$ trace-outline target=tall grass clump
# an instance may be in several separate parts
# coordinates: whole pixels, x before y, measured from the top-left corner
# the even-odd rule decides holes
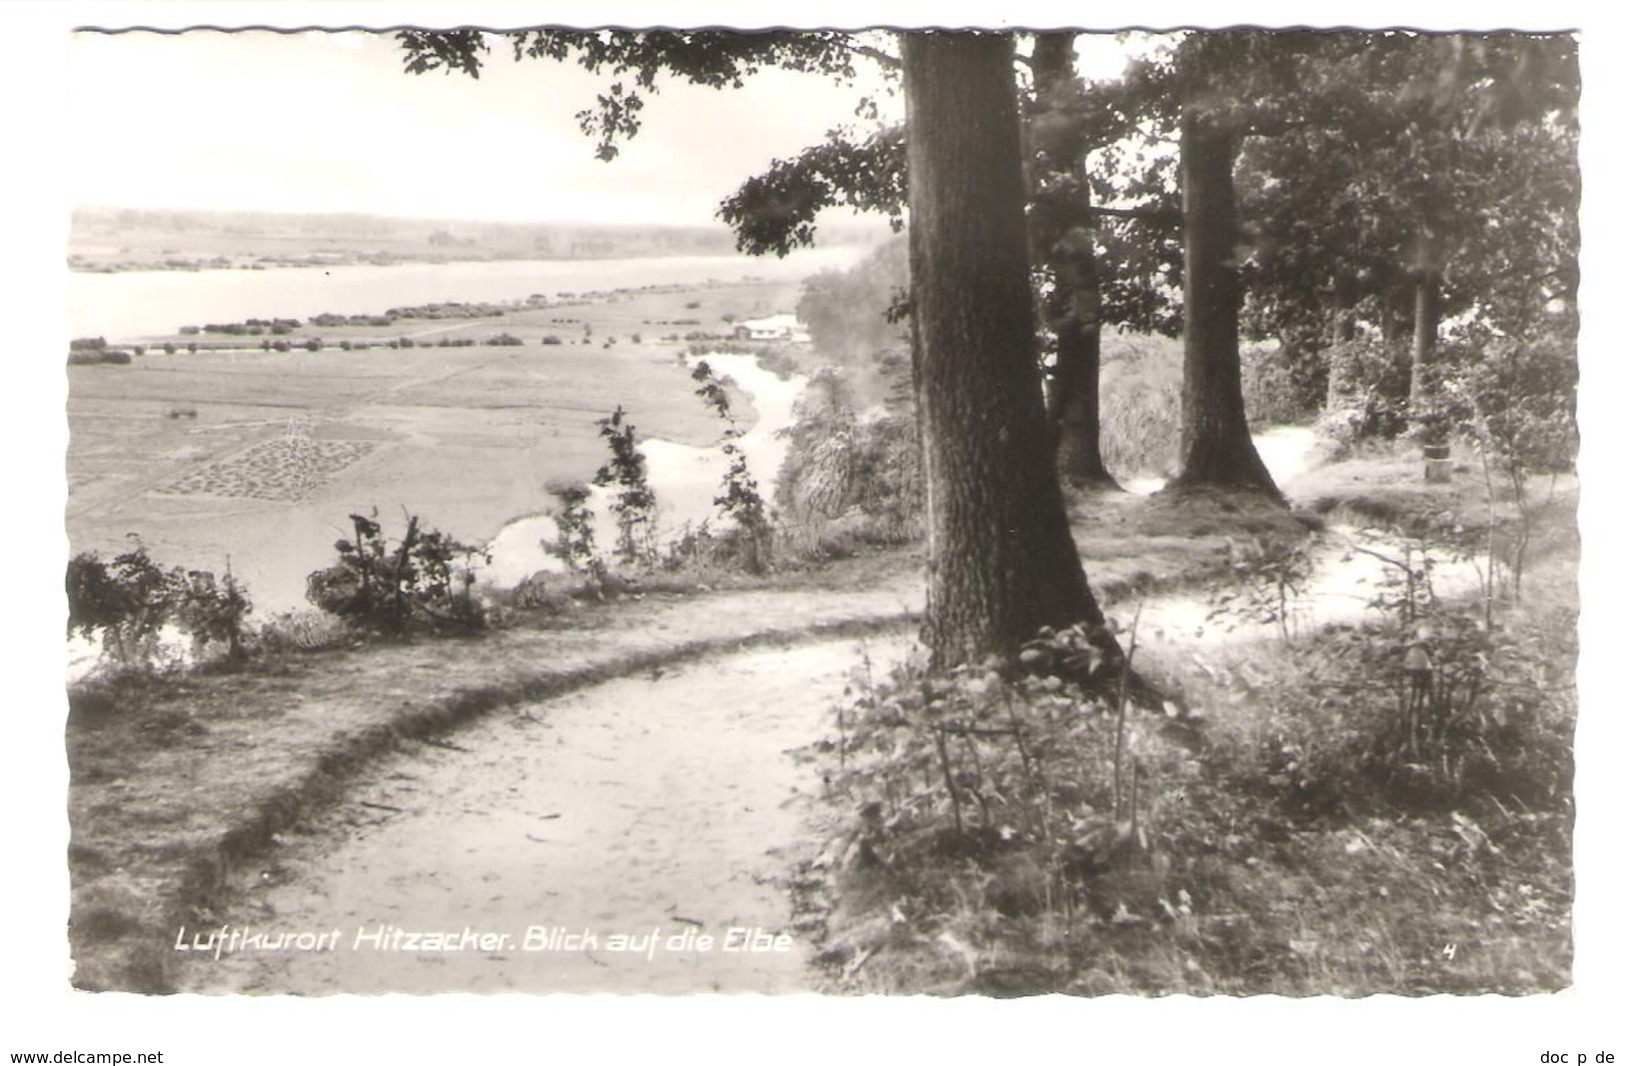
[[[796,404],[793,423],[785,430],[789,446],[776,488],[776,503],[808,554],[821,558],[849,554],[854,546],[864,543],[893,545],[911,542],[923,535],[923,494],[917,437],[911,412],[873,411],[860,414],[846,372],[827,366],[814,374]]]
[[[1177,342],[1167,337],[1110,331],[1103,334],[1100,410],[1101,455],[1106,468],[1120,478],[1167,476],[1176,462],[1179,436],[1183,355]]]

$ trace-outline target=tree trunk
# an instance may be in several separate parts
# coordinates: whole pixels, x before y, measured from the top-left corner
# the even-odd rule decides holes
[[[1171,484],[1176,487],[1211,486],[1258,489],[1279,500],[1280,493],[1254,447],[1247,424],[1242,397],[1239,349],[1240,288],[1236,252],[1238,234],[1233,179],[1234,133],[1222,123],[1187,104],[1181,122],[1181,174],[1184,214],[1184,354],[1180,472]]]
[[[1060,475],[1079,488],[1119,487],[1105,469],[1100,448],[1100,286],[1096,263],[1087,166],[1088,144],[1077,107],[1078,89],[1074,32],[1036,34],[1033,54],[1034,102],[1030,125],[1032,146],[1042,163],[1035,168],[1033,210],[1029,223],[1033,247],[1053,276],[1054,286],[1046,309],[1048,322],[1056,337],[1056,362],[1051,410]]]
[[[907,107],[912,310],[916,343],[915,387],[922,448],[928,531],[928,586],[925,636],[934,668],[947,668],[992,654],[1011,655],[1042,626],[1101,625],[1103,616],[1089,588],[1064,511],[1037,366],[1012,42],[1008,37],[962,33],[902,34],[902,56]]]
[[[1414,293],[1413,327],[1411,340],[1410,419],[1412,429],[1427,432],[1424,426],[1426,410],[1433,393],[1433,383],[1430,379],[1430,369],[1433,364],[1441,315],[1440,304],[1442,278],[1437,261],[1437,242],[1425,229],[1418,255]]]
[[[1346,378],[1348,356],[1344,349],[1357,339],[1357,322],[1356,309],[1358,292],[1356,279],[1348,273],[1340,272],[1333,279],[1332,306],[1327,327],[1327,386],[1324,404],[1325,411],[1339,410],[1348,399],[1350,390]]]

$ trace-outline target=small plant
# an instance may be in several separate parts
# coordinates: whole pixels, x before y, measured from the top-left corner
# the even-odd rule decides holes
[[[1044,916],[1060,924],[1155,906],[1161,890],[1155,853],[1159,822],[1177,786],[1195,773],[1184,753],[1164,739],[1155,716],[1140,711],[1126,684],[1127,664],[1082,628],[1043,631],[1023,648],[1017,664],[993,660],[932,675],[911,661],[877,684],[866,662],[837,717],[838,734],[813,746],[814,757],[823,764],[829,802],[854,813],[839,872],[861,896],[883,891],[894,901],[893,920],[925,934],[991,912],[1006,919]]]
[[[83,553],[70,560],[66,581],[69,611],[68,634],[100,640],[105,654],[123,667],[149,670],[158,660],[161,630],[172,625],[190,635],[199,651],[222,643],[233,658],[244,654],[244,620],[252,609],[247,593],[228,570],[219,580],[212,572],[176,567],[166,572],[154,562],[137,538],[133,547],[107,563],[94,553]]]
[[[170,579],[177,592],[173,613],[174,621],[194,638],[199,645],[224,644],[232,659],[244,656],[244,622],[252,607],[246,591],[228,569],[221,579],[208,571],[174,571]]]
[[[611,457],[595,474],[592,484],[612,489],[614,496],[609,506],[616,519],[617,531],[616,555],[628,565],[642,564],[652,557],[656,498],[648,479],[645,456],[637,449],[635,428],[618,405],[611,415],[598,421],[600,436],[608,442]]]
[[[770,566],[773,532],[773,524],[757,482],[749,469],[747,458],[739,443],[744,434],[733,418],[727,393],[707,362],[702,359],[690,374],[699,384],[695,393],[727,423],[721,450],[728,464],[723,476],[720,492],[713,500],[723,518],[731,520],[740,532],[744,553],[743,563],[748,572],[760,574]]]
[[[484,611],[472,595],[474,558],[490,559],[483,552],[436,531],[421,529],[418,516],[408,516],[407,529],[399,542],[391,547],[374,516],[350,515],[355,538],[337,540],[338,565],[312,573],[307,582],[307,598],[318,607],[373,632],[395,637],[418,625],[434,631],[466,631],[484,627]]]
[[[1295,604],[1310,576],[1312,567],[1311,541],[1289,543],[1269,542],[1253,538],[1240,544],[1233,542],[1231,564],[1226,578],[1213,588],[1209,597],[1210,609],[1205,620],[1223,625],[1232,630],[1241,624],[1274,626],[1282,642],[1292,642],[1297,632]]]
[[[607,565],[597,551],[593,530],[594,516],[587,504],[591,492],[584,484],[569,484],[552,490],[561,505],[554,517],[558,536],[551,546],[552,551],[572,572],[583,575],[588,581],[589,590],[601,599],[608,576]]]
[[[1458,408],[1466,412],[1457,427],[1477,449],[1485,488],[1491,502],[1489,564],[1494,569],[1498,552],[1505,556],[1514,602],[1521,600],[1523,577],[1536,525],[1554,501],[1558,473],[1572,468],[1579,441],[1575,407],[1578,371],[1573,345],[1551,335],[1526,343],[1504,338],[1487,345],[1481,357],[1445,383],[1445,389],[1458,398]],[[1511,492],[1515,515],[1508,538],[1495,536],[1499,523],[1494,512],[1497,473]],[[1533,485],[1542,474],[1549,478],[1543,495]]]

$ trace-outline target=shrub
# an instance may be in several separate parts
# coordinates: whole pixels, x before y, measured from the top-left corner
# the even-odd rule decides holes
[[[625,564],[636,565],[652,558],[656,499],[654,491],[648,480],[645,458],[636,445],[635,428],[627,419],[623,409],[618,406],[611,415],[597,421],[600,435],[609,444],[610,458],[595,474],[593,484],[611,489],[614,495],[609,507],[615,516],[618,533],[615,553]]]
[[[1485,623],[1478,610],[1439,605],[1411,624],[1396,615],[1375,626],[1331,627],[1317,635],[1299,655],[1252,660],[1261,704],[1255,720],[1219,734],[1233,780],[1272,792],[1290,812],[1367,814],[1399,809],[1493,808],[1495,804],[1550,809],[1563,807],[1572,785],[1574,704],[1571,682],[1575,648],[1571,617],[1511,628]]]
[[[1409,389],[1408,364],[1402,363],[1391,346],[1375,335],[1364,335],[1337,343],[1325,350],[1330,381],[1325,414],[1320,427],[1336,444],[1345,447],[1364,439],[1395,436],[1405,428]]]
[[[459,542],[436,530],[421,530],[418,516],[409,516],[406,530],[400,541],[391,547],[375,517],[351,514],[355,538],[336,541],[339,564],[310,574],[307,583],[307,597],[314,605],[369,631],[394,637],[417,627],[437,632],[475,630],[484,627],[484,610],[472,595],[474,558],[488,559],[481,550]]]
[[[835,538],[866,540],[878,543],[905,543],[923,534],[923,497],[917,440],[912,417],[908,412],[860,417],[855,412],[853,391],[842,370],[827,366],[814,373],[796,404],[794,421],[784,432],[790,440],[774,500],[796,530],[808,537],[819,554],[835,545],[826,532],[830,523],[840,520],[845,527]]]
[[[344,620],[324,611],[307,609],[287,612],[276,616],[264,623],[255,634],[257,650],[273,653],[292,652],[316,652],[345,646],[354,640],[356,633]]]
[[[222,643],[233,658],[243,653],[244,620],[252,608],[246,592],[229,571],[218,581],[213,573],[176,567],[166,572],[155,563],[138,540],[133,547],[107,563],[94,553],[82,553],[69,561],[66,584],[69,609],[68,634],[100,640],[104,653],[123,667],[149,669],[157,664],[159,633],[167,625],[174,625],[191,636],[199,650]]]
[[[1020,665],[993,661],[930,675],[916,662],[906,662],[879,684],[866,672],[856,680],[852,704],[837,709],[836,734],[810,749],[823,770],[829,799],[857,816],[849,821],[848,868],[880,877],[909,910],[901,920],[916,924],[968,906],[963,890],[974,885],[970,906],[1009,917],[1090,908],[1108,914],[1128,902],[1136,909],[1156,901],[1156,885],[1126,901],[1125,881],[1108,875],[1142,871],[1157,846],[1161,817],[1198,773],[1183,749],[1165,738],[1158,716],[1137,710],[1124,687],[1104,681],[1108,654],[1083,629],[1045,630],[1022,650]]]
[[[1502,552],[1510,569],[1514,599],[1521,597],[1523,571],[1537,522],[1553,499],[1549,491],[1543,503],[1532,490],[1530,480],[1541,475],[1555,476],[1573,468],[1578,446],[1576,407],[1578,380],[1577,352],[1571,339],[1549,334],[1530,341],[1499,337],[1487,343],[1476,360],[1446,375],[1441,387],[1456,398],[1457,429],[1479,450],[1487,488],[1493,497],[1492,469],[1498,471],[1510,489],[1516,516],[1508,537],[1496,537],[1496,516],[1492,513],[1492,561],[1497,550]]]
[[[70,352],[67,361],[69,365],[129,365],[132,361],[131,353],[121,350],[81,350]]]
[[[554,516],[558,535],[550,549],[573,572],[585,577],[590,592],[601,598],[608,575],[607,565],[597,551],[593,529],[593,513],[586,505],[591,491],[585,484],[565,484],[550,489],[561,505]]]
[[[1299,423],[1313,415],[1323,407],[1326,387],[1322,360],[1308,357],[1282,344],[1268,345],[1248,345],[1241,353],[1242,388],[1245,411],[1250,424],[1255,430],[1265,425]]]
[[[724,473],[719,493],[712,501],[723,518],[730,520],[739,531],[744,547],[743,564],[750,573],[763,573],[770,564],[773,535],[773,524],[755,478],[749,471],[747,459],[738,442],[744,434],[733,418],[727,394],[707,362],[701,360],[691,373],[691,378],[700,383],[695,393],[727,423],[721,448],[728,465]]]

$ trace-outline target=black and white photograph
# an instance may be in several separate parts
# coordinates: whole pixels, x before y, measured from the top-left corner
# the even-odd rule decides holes
[[[11,451],[40,473],[29,627],[26,766],[52,764],[13,803],[47,822],[38,894],[11,915],[48,949],[23,985],[96,1023],[46,1025],[15,1061],[224,1061],[151,1055],[183,1018],[287,1019],[294,1003],[333,1023],[379,1009],[405,1063],[488,1047],[402,1033],[408,1021],[498,1008],[541,1025],[566,1001],[614,1033],[635,996],[681,1041],[683,1018],[749,1018],[761,1047],[827,1059],[844,1009],[896,1007],[932,1029],[958,1012],[993,1029],[1034,1008],[1074,1034],[1133,1020],[1145,1061],[1187,1061],[1206,1047],[1189,1021],[1225,1007],[1227,1037],[1290,1018],[1292,1052],[1254,1035],[1258,1057],[1415,1060],[1600,1063],[1625,1049],[1599,1005],[1616,981],[1610,798],[1592,793],[1618,737],[1603,678],[1608,444],[1593,202],[1606,38],[1537,10],[1495,21],[1177,19],[1102,10],[787,13],[483,5],[91,4],[31,36],[61,64],[39,83],[58,220],[45,222],[39,337],[40,390]],[[363,1054],[282,1031],[246,1061]]]

